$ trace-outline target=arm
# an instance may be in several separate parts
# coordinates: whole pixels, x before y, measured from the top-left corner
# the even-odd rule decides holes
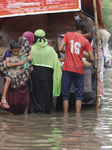
[[[93,35],[93,28],[94,24],[93,26],[93,20],[89,17],[87,17],[86,22],[85,20],[86,24],[85,31],[87,31],[83,33],[83,36],[88,39],[92,39]]]
[[[16,63],[10,63],[10,57],[7,57],[6,60],[6,65],[8,68],[18,66],[26,64],[25,63],[25,61],[21,61]]]
[[[93,34],[94,33],[91,32],[83,34],[84,37],[88,39],[92,39],[93,35]]]
[[[92,61],[93,62],[94,60],[94,56],[92,51],[89,51],[88,54],[90,55],[84,54],[83,55],[87,60],[88,61]]]
[[[66,43],[62,41],[60,46],[59,47],[58,51],[64,53],[65,53],[64,49],[63,48],[66,44]]]
[[[64,59],[62,58],[58,58],[60,62],[64,62]]]
[[[30,60],[31,62],[31,53],[29,53],[29,54],[25,61],[29,62]]]

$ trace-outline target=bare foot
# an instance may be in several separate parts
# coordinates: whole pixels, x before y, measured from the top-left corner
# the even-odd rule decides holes
[[[8,112],[8,115],[13,116],[14,114],[10,112]]]

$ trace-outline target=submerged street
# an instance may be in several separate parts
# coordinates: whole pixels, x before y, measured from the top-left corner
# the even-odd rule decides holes
[[[64,115],[63,111],[56,111],[56,113],[48,115],[39,114],[21,115],[17,115],[11,116],[7,115],[6,111],[0,108],[0,150],[39,150],[43,149],[48,150],[82,150],[80,149],[89,150],[102,150],[106,149],[107,150],[111,150],[112,148],[112,70],[110,70],[109,69],[105,71],[104,76],[104,96],[102,100],[102,103],[98,111],[95,110],[95,106],[91,106],[85,107],[83,106],[81,114],[77,116],[75,113],[75,110],[70,110],[68,114]]]

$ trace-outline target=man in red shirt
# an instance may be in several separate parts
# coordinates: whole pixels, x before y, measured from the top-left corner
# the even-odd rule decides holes
[[[84,21],[80,19],[75,22],[75,26],[74,27],[76,31],[74,32],[67,32],[59,48],[60,53],[61,52],[64,52],[63,48],[66,44],[65,57],[65,59],[63,68],[62,83],[62,90],[63,108],[64,112],[67,113],[68,111],[69,104],[70,94],[71,81],[74,80],[75,95],[76,103],[76,113],[79,113],[81,110],[82,102],[83,98],[84,80],[84,64],[82,60],[82,57],[87,57],[85,58],[89,61],[94,61],[94,57],[90,43],[82,34],[82,33],[86,26]],[[83,54],[83,50],[85,50],[87,51],[89,55]]]

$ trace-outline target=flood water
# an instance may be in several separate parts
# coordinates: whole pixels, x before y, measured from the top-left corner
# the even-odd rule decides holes
[[[75,110],[70,110],[68,114],[64,115],[63,111],[56,111],[56,113],[48,115],[39,114],[23,115],[8,116],[6,112],[4,110],[0,109],[0,150],[82,150],[80,149],[87,150],[112,150],[112,70],[107,70],[104,74],[104,96],[102,100],[102,104],[98,111],[96,111],[94,106],[90,107],[83,107],[82,110],[81,115],[77,115],[75,114]]]

